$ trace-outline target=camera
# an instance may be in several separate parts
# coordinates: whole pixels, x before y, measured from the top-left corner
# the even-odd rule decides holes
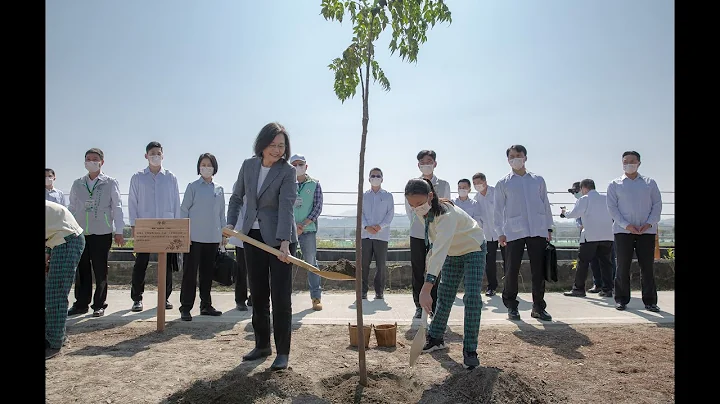
[[[581,189],[580,182],[577,182],[573,183],[572,187],[567,190],[567,192],[574,195],[575,194],[581,191]]]

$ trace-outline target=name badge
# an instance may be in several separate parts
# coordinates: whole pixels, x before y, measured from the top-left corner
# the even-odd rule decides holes
[[[92,211],[94,206],[94,201],[91,199],[85,201],[85,211],[88,212]]]
[[[302,206],[302,198],[299,196],[297,196],[294,205],[294,207],[298,207]]]

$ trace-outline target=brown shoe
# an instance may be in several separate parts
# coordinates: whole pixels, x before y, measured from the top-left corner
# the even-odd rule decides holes
[[[318,311],[322,310],[322,304],[320,299],[318,298],[313,298],[312,301],[312,306],[313,310]]]

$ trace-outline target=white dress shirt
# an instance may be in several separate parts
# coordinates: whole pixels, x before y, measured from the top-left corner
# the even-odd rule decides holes
[[[425,230],[423,221],[418,219],[416,215],[408,203],[405,197],[405,205],[406,213],[411,222],[410,232],[410,236],[416,238],[425,240]],[[437,195],[441,198],[451,199],[451,190],[450,185],[447,181],[440,179],[434,175],[430,180]],[[424,179],[421,175],[418,179]]]
[[[135,226],[135,220],[139,218],[181,218],[179,189],[177,179],[170,171],[163,168],[155,175],[147,167],[145,169],[134,174],[131,178],[128,198],[128,202],[130,226]]]
[[[478,203],[482,222],[481,226],[484,231],[486,241],[497,241],[498,235],[495,230],[494,219],[494,203],[495,187],[487,185],[486,188],[486,194],[484,195],[478,191],[474,198]]]
[[[598,241],[613,241],[613,221],[608,210],[606,196],[600,194],[595,190],[590,190],[588,194],[581,197],[577,200],[571,211],[565,213],[566,218],[582,219],[582,228],[580,236],[580,243]]]
[[[377,193],[370,189],[363,193],[363,202],[361,224],[362,225],[361,238],[366,239],[374,239],[388,242],[390,235],[390,225],[394,217],[394,198],[392,194],[384,189],[379,189]],[[369,233],[364,227],[378,224],[382,229],[374,234]]]
[[[463,200],[459,197],[455,199],[452,202],[463,210],[472,218],[476,221],[479,227],[483,228],[485,227],[481,216],[480,206],[476,200],[469,198]]]
[[[658,224],[661,218],[662,204],[661,193],[654,179],[639,174],[634,180],[624,175],[613,181],[607,187],[607,204],[609,212],[614,221],[613,233],[631,233],[625,228],[631,224],[639,228],[647,223],[652,226],[643,233],[648,234],[656,234]]]
[[[495,211],[494,215],[495,229],[498,236],[505,235],[508,242],[527,237],[548,237],[548,230],[552,228],[553,220],[547,193],[546,184],[543,177],[528,171],[522,176],[511,171],[508,175],[498,181],[495,187]]]

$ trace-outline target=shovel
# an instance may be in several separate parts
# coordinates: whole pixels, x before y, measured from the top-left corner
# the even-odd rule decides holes
[[[305,261],[290,255],[288,258],[291,263],[318,275],[323,278],[333,280],[345,281],[346,280],[351,281],[356,279],[345,274],[329,271],[323,271]],[[282,254],[279,250],[259,241],[256,240],[240,232],[223,227],[222,234],[229,238],[234,237],[274,255],[278,257]]]
[[[427,319],[428,315],[426,311],[423,310],[421,318],[420,326],[412,342],[410,353],[410,367],[413,367],[422,351],[422,348],[424,344],[426,339]]]

